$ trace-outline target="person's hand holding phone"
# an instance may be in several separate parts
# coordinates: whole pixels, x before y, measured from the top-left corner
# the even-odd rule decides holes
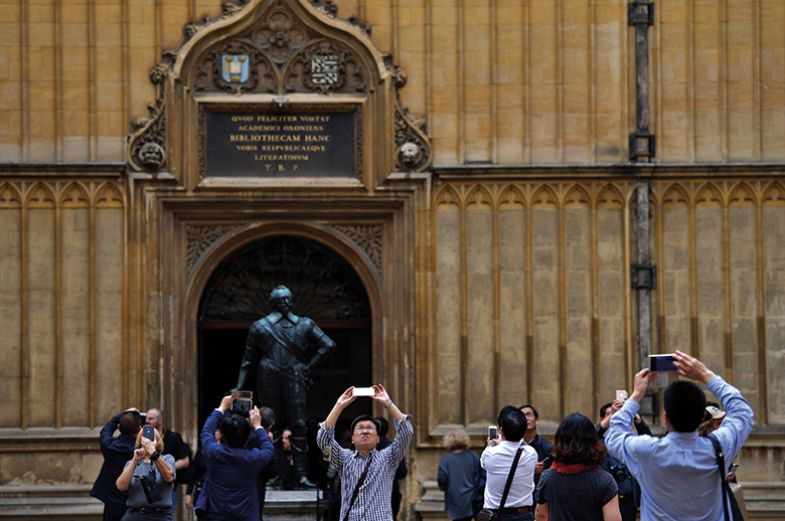
[[[391,400],[388,393],[382,384],[376,384],[372,386],[374,392],[373,399],[379,402],[386,407]]]
[[[357,398],[354,395],[354,386],[351,386],[340,396],[336,402],[336,404],[340,409],[344,409],[353,402]]]
[[[648,368],[645,368],[635,374],[634,381],[634,389],[630,398],[640,403],[644,396],[649,384],[650,379],[653,374]]]
[[[137,464],[144,460],[147,454],[144,448],[138,448],[140,449],[135,449],[133,454],[133,458],[132,458],[134,463]]]
[[[218,408],[220,411],[224,413],[230,409],[233,403],[236,398],[236,394],[234,392],[231,394],[223,397],[221,402]]]
[[[679,375],[706,383],[716,375],[704,365],[700,360],[680,351],[676,351],[673,356],[675,365]]]
[[[258,407],[254,406],[249,413],[249,421],[251,425],[254,430],[260,428],[262,419],[259,411]]]
[[[156,444],[152,441],[143,436],[141,439],[141,444],[142,448],[147,455],[152,455],[156,450]]]

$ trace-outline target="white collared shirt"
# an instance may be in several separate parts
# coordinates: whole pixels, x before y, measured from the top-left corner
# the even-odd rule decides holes
[[[515,454],[520,446],[520,442],[513,442],[504,440],[494,447],[487,447],[483,452],[480,458],[480,462],[487,475],[484,497],[484,508],[498,509]],[[534,489],[534,471],[538,458],[537,454],[534,448],[524,443],[523,448],[504,507],[519,507],[532,505],[532,493]]]

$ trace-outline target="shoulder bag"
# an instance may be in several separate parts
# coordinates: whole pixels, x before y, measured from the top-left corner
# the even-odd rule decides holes
[[[713,445],[716,459],[718,465],[721,478],[722,501],[723,505],[724,519],[727,521],[743,521],[744,519],[737,499],[734,492],[730,488],[727,478],[727,475],[723,452],[718,440],[713,436],[709,435],[708,437]],[[728,509],[728,503],[730,503],[730,513]],[[739,487],[738,492],[742,491]]]
[[[520,445],[514,457],[501,499],[499,507],[496,511],[490,509],[484,508],[480,510],[476,517],[476,521],[497,521],[499,517],[499,513],[503,510],[514,476],[515,471],[523,450],[523,445]]]
[[[372,454],[369,454],[367,462],[361,475],[360,476],[351,496],[350,502],[345,515],[342,521],[348,521],[350,512],[353,506],[357,499],[359,491],[365,480],[369,470],[371,463],[372,458]]]

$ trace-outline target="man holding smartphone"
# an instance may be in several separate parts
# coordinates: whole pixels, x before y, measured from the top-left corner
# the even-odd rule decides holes
[[[352,521],[393,521],[393,515],[391,505],[392,487],[397,467],[404,457],[410,445],[414,429],[409,415],[403,414],[392,401],[382,384],[378,384],[370,388],[359,388],[349,387],[338,399],[334,407],[320,427],[317,437],[317,444],[339,473],[341,485],[341,502],[340,519]],[[367,396],[372,392],[373,399],[389,411],[395,421],[396,435],[390,445],[381,450],[377,450],[380,438],[378,424],[369,416],[365,415],[355,418],[351,427],[354,451],[342,447],[335,439],[335,426],[342,411],[352,403],[358,395]]]
[[[719,520],[723,518],[723,496],[717,461],[712,441],[698,435],[697,428],[703,416],[706,400],[703,390],[692,382],[677,381],[669,385],[664,394],[665,423],[668,433],[665,437],[638,436],[631,431],[630,426],[654,373],[647,368],[635,374],[633,394],[610,420],[610,426],[605,435],[605,443],[611,455],[622,460],[641,486],[642,496],[640,516],[642,521],[656,520],[663,521]],[[752,408],[739,391],[709,369],[699,360],[680,351],[673,354],[673,363],[679,375],[702,382],[719,400],[728,413],[722,424],[712,435],[719,443],[728,466],[736,456],[752,430],[754,416]]]
[[[534,448],[522,441],[527,428],[527,420],[523,413],[514,409],[504,414],[500,414],[498,438],[494,439],[489,437],[488,445],[480,457],[481,466],[486,472],[486,483],[484,497],[484,508],[496,511],[499,521],[528,521],[533,519],[533,498],[535,467],[538,462],[538,455]],[[501,500],[518,449],[522,451],[515,468],[509,492],[503,507],[501,507]]]

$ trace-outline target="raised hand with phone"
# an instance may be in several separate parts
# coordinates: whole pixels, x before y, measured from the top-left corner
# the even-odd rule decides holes
[[[392,519],[391,496],[396,469],[403,459],[412,439],[414,429],[409,416],[402,413],[392,400],[383,385],[376,384],[371,387],[349,387],[338,397],[334,406],[320,427],[317,436],[317,444],[322,451],[324,456],[339,473],[341,482],[346,484],[345,492],[352,491],[341,495],[341,504],[340,519],[346,519],[357,501],[368,511],[378,515],[378,519]],[[377,449],[380,440],[379,425],[370,415],[362,415],[355,418],[351,425],[352,440],[355,450],[344,449],[335,439],[335,426],[342,412],[359,397],[369,397],[384,407],[396,422],[396,435],[392,442],[382,450]]]

